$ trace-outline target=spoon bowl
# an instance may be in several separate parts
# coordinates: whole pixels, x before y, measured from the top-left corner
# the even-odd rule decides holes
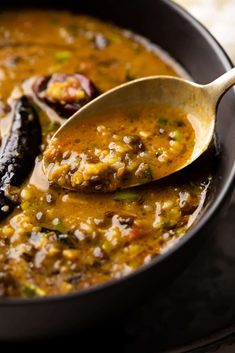
[[[225,92],[235,83],[235,67],[211,83],[206,85],[202,85],[175,77],[165,76],[153,76],[137,79],[119,86],[101,95],[83,107],[65,122],[54,135],[51,141],[60,138],[66,129],[79,129],[79,125],[88,121],[88,119],[97,115],[105,113],[111,110],[119,111],[118,109],[127,107],[134,104],[149,104],[166,105],[184,111],[187,115],[190,122],[195,132],[195,144],[191,156],[182,164],[175,169],[174,172],[181,170],[196,160],[200,155],[206,151],[213,137],[215,129],[217,105]],[[139,184],[125,184],[124,188],[137,186]],[[46,173],[47,166],[44,159],[43,167]],[[160,179],[162,176],[154,178],[154,180]],[[172,173],[164,174],[164,177]]]

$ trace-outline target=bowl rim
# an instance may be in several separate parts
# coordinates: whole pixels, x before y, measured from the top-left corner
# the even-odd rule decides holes
[[[0,298],[0,307],[8,307],[40,305],[44,305],[49,303],[53,303],[70,300],[77,300],[81,298],[95,295],[97,292],[117,286],[124,282],[129,281],[140,274],[144,273],[153,267],[164,261],[173,254],[177,252],[182,247],[193,237],[199,232],[199,230],[207,224],[209,220],[218,210],[223,201],[226,197],[232,186],[235,179],[235,160],[227,180],[223,186],[220,193],[212,204],[201,217],[195,226],[191,229],[170,248],[167,251],[153,259],[150,263],[143,265],[129,274],[117,279],[112,279],[100,284],[84,289],[79,292],[51,295],[43,297],[28,298],[14,297]],[[181,6],[172,1],[166,0],[162,0],[160,1],[174,11],[193,26],[207,41],[226,69],[229,70],[234,66],[230,58],[221,45],[203,24],[202,24],[186,10]],[[235,87],[232,89],[235,94]]]

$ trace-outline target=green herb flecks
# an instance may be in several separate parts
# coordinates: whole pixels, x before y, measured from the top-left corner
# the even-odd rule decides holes
[[[153,175],[152,171],[150,167],[148,167],[144,173],[144,177],[140,179],[140,183],[143,184],[147,183],[153,180]]]
[[[50,123],[45,126],[44,125],[43,132],[46,133],[53,132],[57,129],[59,128],[59,123],[55,122],[50,122]]]
[[[138,192],[134,190],[122,190],[124,191],[119,191],[114,194],[113,198],[115,201],[132,202],[136,202],[140,200],[142,195]]]
[[[25,283],[24,282],[22,291],[24,296],[30,298],[37,296],[41,297],[46,295],[45,291],[38,286],[29,283]]]
[[[30,202],[28,201],[23,201],[20,205],[22,210],[25,211],[29,208],[30,204]]]
[[[189,142],[189,148],[193,149],[195,146],[195,140],[193,140]]]
[[[164,117],[160,116],[162,117],[158,117],[157,120],[158,125],[162,126],[166,126],[168,123],[168,119]]]
[[[55,53],[55,60],[60,63],[63,63],[67,61],[72,57],[72,53],[70,51],[64,50],[63,51],[59,51]]]
[[[118,33],[114,32],[109,32],[107,35],[108,39],[110,39],[110,41],[116,44],[120,43],[122,42],[122,38]]]

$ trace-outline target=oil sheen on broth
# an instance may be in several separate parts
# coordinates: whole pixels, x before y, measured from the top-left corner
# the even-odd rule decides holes
[[[18,12],[4,12],[0,14],[0,72],[1,122],[2,142],[12,143],[9,135],[12,117],[19,118],[19,114],[29,119],[35,118],[35,129],[42,139],[39,154],[35,152],[35,165],[22,183],[25,159],[21,159],[16,146],[16,155],[11,157],[12,175],[1,180],[3,188],[0,201],[8,200],[9,205],[1,202],[0,249],[0,297],[30,297],[51,295],[79,291],[90,286],[126,275],[165,251],[181,237],[193,223],[203,207],[210,181],[210,161],[202,168],[199,161],[196,165],[196,172],[188,170],[173,178],[167,178],[151,185],[107,193],[92,193],[75,192],[61,188],[60,183],[70,183],[73,179],[62,181],[53,175],[55,183],[50,185],[41,170],[42,155],[56,129],[75,111],[99,94],[117,85],[139,77],[158,74],[179,75],[173,64],[165,60],[158,49],[113,26],[92,18],[61,12],[22,11]],[[155,141],[156,136],[162,139],[162,150],[155,151],[154,162],[170,168],[171,160],[181,162],[181,148],[190,154],[193,147],[193,132],[183,114],[158,107],[158,111],[154,110],[148,127],[139,119],[132,121],[132,115],[120,117],[129,122],[124,129],[115,115],[111,125],[101,121],[90,129],[78,132],[86,137],[87,145],[94,135],[99,135],[103,144],[97,147],[93,146],[91,156],[84,157],[85,166],[94,156],[96,149],[104,149],[108,160],[113,152],[118,164],[128,152],[131,158],[123,165],[124,173],[129,163],[137,171],[136,160],[139,155],[143,169],[139,171],[139,177],[144,181],[152,176],[152,164],[146,167],[145,152]],[[27,133],[30,125],[24,124],[16,125],[14,133],[29,139]],[[19,172],[14,164],[15,156],[22,165]],[[41,132],[36,122],[37,116],[40,122]],[[81,183],[77,177],[75,185]],[[70,149],[77,148],[76,143]]]
[[[44,159],[49,181],[62,187],[83,191],[114,191],[120,188],[147,183],[170,174],[179,169],[190,159],[194,147],[195,133],[185,113],[177,109],[158,105],[153,103],[123,107],[90,117],[87,121],[79,122],[67,129],[54,139],[44,154]]]

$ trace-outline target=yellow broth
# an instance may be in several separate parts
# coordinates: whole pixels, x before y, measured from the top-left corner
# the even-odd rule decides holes
[[[193,223],[204,205],[209,183],[210,163],[206,163],[206,168],[197,165],[198,169],[191,174],[184,173],[177,177],[133,189],[106,194],[72,192],[53,185],[49,185],[41,170],[41,154],[36,160],[35,167],[31,174],[21,187],[13,189],[18,198],[18,206],[0,225],[0,295],[7,297],[17,296],[24,297],[42,296],[79,291],[92,285],[123,276],[129,273],[165,251],[181,237]],[[27,94],[23,81],[37,75],[46,75],[54,72],[69,73],[81,73],[93,81],[100,93],[129,80],[144,76],[159,74],[178,75],[174,65],[162,59],[162,55],[156,48],[148,46],[114,26],[89,17],[72,15],[66,12],[21,11],[0,13],[0,76],[1,124],[2,138],[7,135],[11,121],[6,102],[14,89],[14,94]],[[42,152],[44,151],[52,135],[63,121],[63,117],[57,118],[46,111],[31,95],[30,100],[39,113],[43,134]],[[147,127],[140,121],[140,125],[135,127],[146,132]],[[165,130],[168,134],[176,128],[164,126]],[[188,148],[194,137],[190,131]],[[160,129],[154,116],[152,124]],[[84,131],[88,139],[90,135]]]
[[[90,117],[81,123],[64,130],[59,137],[54,139],[44,154],[44,159],[49,181],[62,187],[85,191],[114,191],[119,188],[148,183],[155,179],[159,179],[181,168],[191,157],[194,145],[195,133],[185,113],[175,108],[153,104],[147,104],[123,107]]]

